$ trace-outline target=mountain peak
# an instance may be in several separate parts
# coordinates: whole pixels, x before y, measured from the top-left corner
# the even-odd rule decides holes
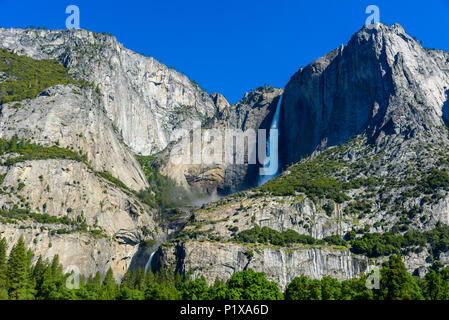
[[[444,62],[444,52],[430,52],[422,48],[419,42],[410,37],[399,24],[388,26],[379,23],[370,28],[366,26],[356,33],[344,48],[337,49],[318,59],[296,73],[287,84],[283,100],[283,115],[281,115],[281,140],[289,154],[284,155],[286,163],[294,162],[320,148],[344,143],[357,135],[363,134],[378,145],[384,145],[392,141],[399,143],[413,135],[419,139],[425,139],[426,134],[436,135],[446,139],[447,134],[436,130],[445,124],[443,115],[448,98],[449,74]],[[286,125],[282,125],[293,121],[296,126]]]

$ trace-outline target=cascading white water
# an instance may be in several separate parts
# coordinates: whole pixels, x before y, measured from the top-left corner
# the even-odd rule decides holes
[[[153,257],[155,253],[154,251],[150,256],[148,262],[147,260],[147,264],[145,266],[145,274],[148,273],[148,268],[151,268],[151,265]]]
[[[277,155],[270,160],[275,161],[278,166],[277,171],[272,175],[259,175],[258,182],[258,186],[262,185],[271,179],[277,176],[280,170],[280,167],[278,161],[278,139],[274,139],[273,141],[269,141],[272,139],[271,134],[269,134],[266,144],[266,158],[270,157],[270,150],[274,149]],[[279,120],[280,112],[282,101],[282,95],[281,95],[278,102],[275,113],[270,126],[270,130],[274,129],[279,130]],[[275,146],[271,147],[270,146],[272,142]],[[269,166],[266,163],[264,167]]]

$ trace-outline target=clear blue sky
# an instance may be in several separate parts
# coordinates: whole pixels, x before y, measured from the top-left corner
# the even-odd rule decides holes
[[[15,27],[31,25],[59,29],[65,28],[65,7],[70,4],[78,5],[81,13],[81,28],[101,32],[109,32],[117,37],[126,47],[153,57],[183,72],[210,92],[219,91],[233,103],[239,100],[245,92],[265,84],[283,88],[293,73],[301,67],[348,41],[352,35],[362,27],[366,19],[365,8],[372,3],[380,7],[380,20],[387,24],[398,22],[412,35],[423,41],[423,46],[449,50],[449,0],[406,1],[378,0],[367,1],[359,0],[332,1],[320,0],[307,1],[267,0],[248,1],[242,0],[199,0],[93,1],[38,1],[0,0],[0,27]]]

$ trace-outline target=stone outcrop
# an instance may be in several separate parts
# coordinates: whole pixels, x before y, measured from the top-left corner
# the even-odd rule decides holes
[[[216,278],[223,280],[229,279],[233,273],[250,268],[258,272],[264,272],[269,280],[277,282],[283,291],[287,285],[294,277],[305,275],[311,278],[318,279],[328,275],[341,280],[350,279],[367,271],[377,264],[370,262],[366,257],[354,255],[347,251],[340,248],[308,247],[276,248],[260,246],[251,247],[229,243],[192,242],[186,242],[179,246],[161,247],[156,254],[154,264],[166,266],[177,265],[178,270],[191,274],[192,278],[204,277],[209,284],[213,284]]]
[[[330,276],[341,281],[368,274],[376,267],[381,268],[382,263],[386,262],[387,258],[371,259],[364,256],[352,254],[349,250],[341,247],[307,246],[299,246],[283,248],[260,245],[245,245],[230,243],[188,241],[170,246],[162,246],[156,253],[153,264],[156,268],[161,267],[176,266],[178,271],[190,274],[193,279],[203,277],[211,286],[217,278],[225,281],[231,277],[233,273],[250,268],[257,272],[264,272],[268,279],[279,284],[280,290],[285,290],[286,286],[296,277],[304,275],[312,279],[320,279],[326,276]],[[413,253],[402,257],[409,273],[423,276],[430,265],[426,260],[427,251],[420,254]]]
[[[222,112],[224,109],[229,107],[230,105],[229,103],[224,96],[219,93],[215,92],[215,93],[210,94],[211,97],[214,102],[215,106],[216,105],[218,112]]]
[[[67,67],[70,73],[89,81],[98,87],[106,114],[112,121],[122,136],[125,143],[136,153],[147,155],[155,153],[165,148],[170,141],[171,134],[174,129],[195,121],[203,121],[214,116],[217,110],[212,98],[194,82],[181,73],[160,63],[153,58],[144,56],[125,48],[113,36],[82,30],[36,30],[0,29],[0,47],[9,49],[16,53],[25,55],[37,59],[57,59]]]
[[[360,134],[365,134],[380,147],[389,144],[398,144],[412,136],[415,140],[426,140],[426,133],[440,136],[435,128],[443,126],[443,107],[448,99],[449,81],[447,54],[442,51],[424,49],[419,42],[408,35],[400,25],[396,24],[389,27],[382,24],[377,24],[374,28],[364,28],[353,36],[347,45],[333,51],[303,68],[293,75],[286,87],[282,103],[280,123],[281,159],[283,164],[291,164],[317,150],[343,143]]]
[[[148,187],[148,183],[132,152],[123,143],[119,134],[98,103],[90,90],[82,90],[73,86],[59,86],[46,89],[35,99],[19,102],[20,108],[14,102],[3,106],[0,118],[0,138],[9,139],[16,134],[20,138],[24,138],[40,145],[51,146],[56,144],[63,148],[69,148],[80,153],[87,155],[87,160],[96,171],[106,171],[118,178],[128,187],[137,191]]]

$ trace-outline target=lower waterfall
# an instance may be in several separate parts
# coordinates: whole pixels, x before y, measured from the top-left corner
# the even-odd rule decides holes
[[[155,251],[152,253],[151,254],[145,266],[145,274],[149,273],[148,272],[148,269],[151,268],[151,265],[153,257],[156,251]]]

